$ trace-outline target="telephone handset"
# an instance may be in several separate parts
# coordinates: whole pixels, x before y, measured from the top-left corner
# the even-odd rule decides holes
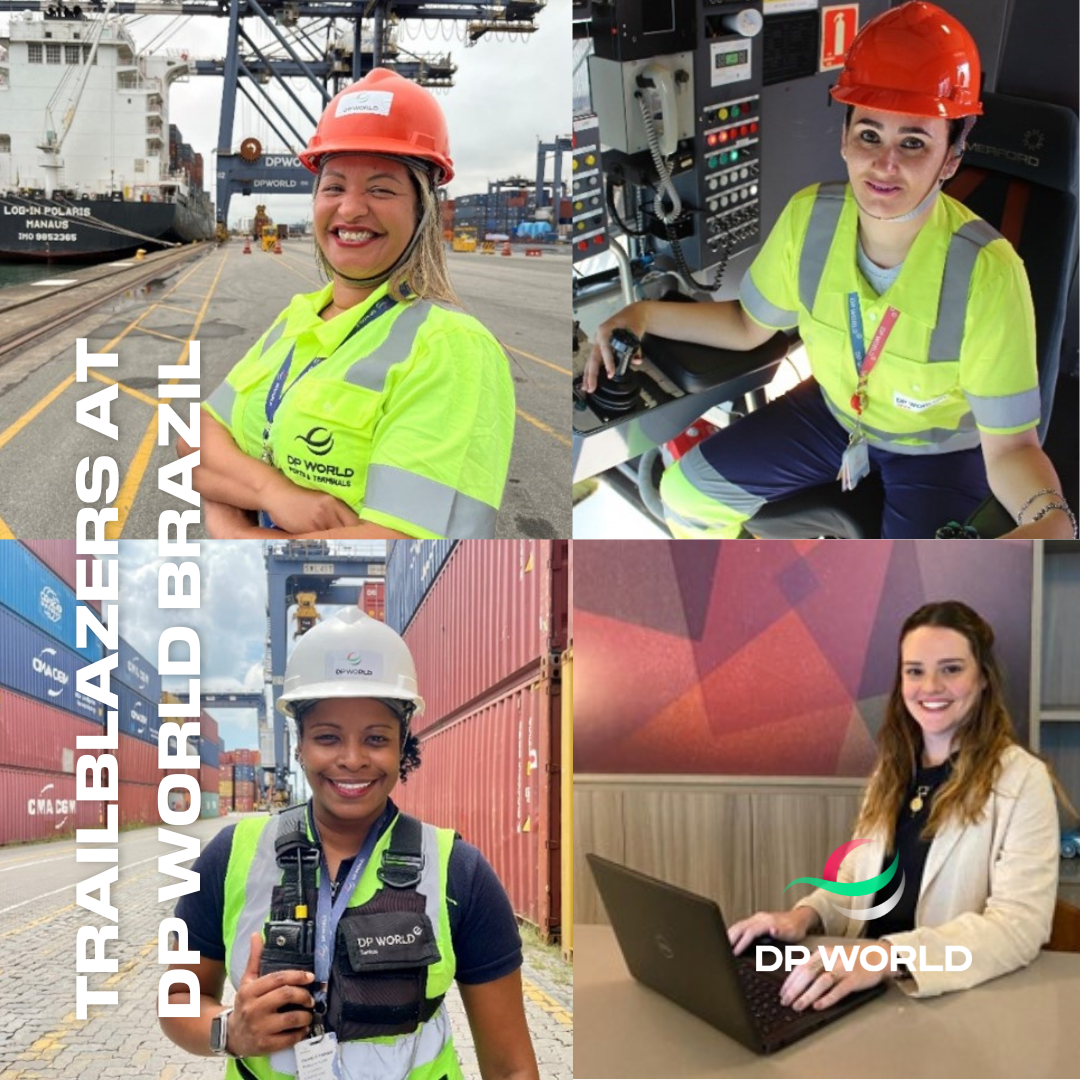
[[[660,63],[649,63],[637,76],[636,83],[651,116],[658,140],[660,153],[667,159],[676,151],[679,139],[679,125],[675,78],[674,73]]]

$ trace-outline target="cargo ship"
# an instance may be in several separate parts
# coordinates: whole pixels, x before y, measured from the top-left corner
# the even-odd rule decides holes
[[[11,13],[7,37],[0,37],[0,260],[93,261],[120,256],[137,249],[210,238],[214,235],[214,207],[203,187],[203,162],[168,119],[169,93],[172,83],[186,78],[191,72],[187,54],[179,50],[161,54],[141,53],[122,19],[115,17],[88,17],[58,5],[43,12]]]

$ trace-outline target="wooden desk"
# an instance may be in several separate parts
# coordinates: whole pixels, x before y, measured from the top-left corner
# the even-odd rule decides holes
[[[847,1016],[771,1056],[760,1056],[630,978],[610,926],[575,926],[574,987],[575,1022],[574,1075],[578,1078],[802,1077],[869,1078],[916,1077],[1080,1077],[1080,954],[1044,952],[1030,967],[965,991],[927,999],[910,999],[893,985],[885,994]]]

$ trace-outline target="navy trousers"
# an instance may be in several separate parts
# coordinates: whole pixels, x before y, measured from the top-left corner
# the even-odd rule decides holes
[[[848,436],[829,412],[816,381],[811,377],[777,400],[712,436],[698,447],[705,462],[724,480],[769,503],[823,483],[835,483]],[[882,538],[933,538],[937,529],[951,520],[964,521],[990,493],[981,448],[942,454],[908,455],[870,447],[870,470],[880,474],[885,496],[881,533]]]

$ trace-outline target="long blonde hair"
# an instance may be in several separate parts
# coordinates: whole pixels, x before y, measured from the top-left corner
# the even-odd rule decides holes
[[[1000,771],[1002,752],[1017,741],[1012,720],[1005,703],[1001,670],[993,650],[994,632],[990,625],[965,603],[952,600],[926,604],[907,618],[900,633],[895,681],[887,704],[885,720],[878,737],[879,752],[856,827],[857,836],[874,830],[884,834],[891,849],[896,821],[913,780],[923,746],[922,731],[905,706],[902,691],[902,644],[909,632],[924,626],[948,628],[964,636],[985,683],[971,713],[962,721],[954,737],[955,759],[951,775],[936,793],[922,837],[931,838],[946,820],[956,817],[962,824],[972,824],[980,820]]]
[[[403,302],[413,298],[441,300],[460,308],[461,304],[449,279],[442,229],[441,210],[431,178],[422,167],[402,158],[395,158],[408,168],[418,199],[418,225],[420,232],[409,258],[388,278],[388,292],[396,301]],[[319,245],[316,236],[315,251],[316,262],[321,273],[329,281],[334,280],[334,271]],[[317,193],[322,177],[321,165],[313,189],[313,196]]]

